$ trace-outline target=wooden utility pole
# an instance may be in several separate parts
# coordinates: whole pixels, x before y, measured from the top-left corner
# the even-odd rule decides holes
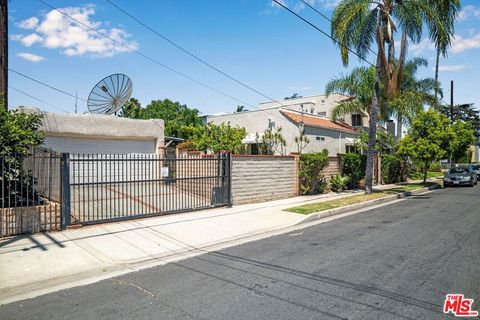
[[[8,4],[7,6],[8,0],[0,0],[0,68],[1,66],[0,75],[0,99],[3,99],[5,109],[8,109]]]

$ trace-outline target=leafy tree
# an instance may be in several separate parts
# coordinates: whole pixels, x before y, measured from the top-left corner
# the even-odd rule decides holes
[[[372,193],[373,174],[373,163],[376,125],[380,92],[380,82],[382,81],[386,100],[388,101],[399,96],[407,50],[407,39],[417,44],[421,39],[424,23],[432,31],[434,27],[440,27],[442,16],[432,4],[433,0],[414,0],[404,1],[380,0],[376,1],[368,0],[341,0],[334,12],[332,17],[331,32],[336,44],[340,48],[342,60],[345,66],[349,63],[349,48],[355,50],[361,58],[366,58],[372,46],[376,45],[375,84],[370,119],[370,130],[367,159],[366,178],[366,194]],[[402,30],[400,42],[400,52],[397,60],[395,54],[395,42],[394,35],[397,30],[397,24]]]
[[[282,128],[278,127],[275,131],[270,128],[265,130],[260,140],[259,148],[262,154],[271,155],[278,153],[284,155],[286,151],[285,149],[286,145],[286,141],[282,134]]]
[[[216,153],[223,150],[231,151],[238,154],[242,149],[243,146],[242,141],[246,136],[246,132],[245,128],[238,127],[233,127],[228,123],[222,123],[219,125],[210,122],[207,126],[199,127],[193,135],[192,140],[194,146],[196,150],[207,152],[212,151],[210,152]]]
[[[474,141],[474,131],[470,123],[459,121],[457,121],[452,124],[450,128],[451,132],[451,137],[448,150],[448,154],[451,159],[456,162],[459,158],[465,157],[468,148]]]
[[[377,131],[376,135],[375,150],[376,154],[390,154],[394,152],[398,147],[397,143],[395,139],[391,134],[387,132],[382,130],[383,131]],[[358,150],[366,150],[368,146],[369,135],[368,132],[362,132],[358,138],[354,143],[355,148]]]
[[[22,165],[25,159],[29,154],[32,147],[42,144],[44,140],[44,133],[38,130],[42,122],[42,115],[37,113],[28,114],[17,111],[7,111],[3,106],[3,102],[0,101],[0,177],[3,191],[0,200],[0,209],[12,205],[21,205],[28,194],[31,199],[38,200],[38,194],[34,192],[33,188],[36,181],[29,173],[22,170]]]
[[[296,136],[294,140],[297,145],[298,154],[301,154],[306,147],[310,142],[309,138],[305,135],[304,130],[300,130],[299,136]]]
[[[446,116],[454,121],[461,121],[470,123],[476,131],[480,131],[480,112],[474,108],[473,103],[469,104],[455,105],[453,109],[453,117],[452,114],[452,107],[444,105],[439,106],[440,112]]]
[[[425,111],[421,111],[413,121],[409,132],[404,139],[402,139],[399,146],[398,155],[402,157],[411,157],[423,164],[423,181],[426,182],[427,176],[427,172],[433,162],[438,161],[448,154],[450,148],[450,144],[452,140],[452,131],[449,126],[450,122],[448,118],[432,109]]]
[[[135,98],[131,97],[129,100],[122,108],[119,114],[120,117],[124,117],[138,119],[140,118],[141,106],[140,102]]]
[[[130,99],[130,100],[126,107],[122,112],[122,116],[138,119],[163,119],[165,122],[164,134],[168,136],[173,136],[189,140],[191,137],[185,134],[189,130],[183,130],[185,126],[191,126],[198,127],[203,125],[199,117],[200,112],[196,109],[191,109],[184,105],[167,99],[161,100],[154,100],[144,108],[141,108],[140,105],[136,99]]]
[[[24,113],[17,110],[10,111],[4,110],[3,101],[0,105],[0,156],[5,157],[13,157],[16,153],[24,156],[28,155],[30,148],[42,144],[44,140],[44,133],[38,130],[42,123],[42,115],[37,113]]]

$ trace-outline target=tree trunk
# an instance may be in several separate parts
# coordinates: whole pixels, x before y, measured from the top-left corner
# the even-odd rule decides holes
[[[424,170],[423,183],[426,183],[427,177],[428,168],[428,164],[426,161],[424,164]]]
[[[441,49],[437,48],[436,60],[435,73],[435,107],[437,110],[439,105],[438,100],[438,95],[439,91],[438,80],[439,66],[440,54],[440,50]]]
[[[374,165],[375,145],[376,140],[377,118],[378,111],[379,91],[379,86],[381,74],[381,56],[379,53],[377,56],[376,69],[374,91],[374,95],[372,103],[372,107],[370,117],[370,122],[368,142],[368,147],[365,177],[365,190],[366,194],[371,194],[373,189],[373,169]],[[379,47],[383,44],[383,40],[379,40]]]
[[[397,141],[400,141],[402,136],[403,124],[402,125],[403,119],[403,115],[400,113],[398,113],[397,116],[397,130],[396,135]]]

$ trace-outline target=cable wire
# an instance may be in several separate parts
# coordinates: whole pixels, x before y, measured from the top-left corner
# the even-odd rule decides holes
[[[237,79],[216,67],[210,63],[191,52],[162,34],[157,30],[151,27],[122,8],[111,0],[105,0],[109,3],[127,16],[155,34],[178,49],[210,68],[229,79],[246,88],[256,93],[261,96],[274,102],[279,102],[267,95]]]
[[[278,0],[271,0],[273,1],[278,5],[297,17],[298,18],[318,31],[332,40],[339,45],[343,47],[356,56],[361,60],[365,62],[369,65],[375,67],[375,65],[369,61],[362,57],[356,52],[348,47],[348,46],[337,40],[321,29],[300,15],[289,8]],[[41,1],[43,0],[38,0]]]
[[[64,109],[51,104],[30,94],[21,90],[16,88],[9,85],[9,88],[22,94],[31,98],[44,104],[59,110],[64,112],[67,113],[71,113]]]
[[[20,72],[10,68],[8,68],[8,70],[27,79],[28,79],[44,86],[56,91],[74,98],[77,98],[82,101],[87,102],[87,100],[76,96],[63,90],[57,88],[53,86],[39,80],[35,79]]]
[[[194,78],[189,76],[186,74],[166,65],[155,59],[145,54],[140,51],[122,43],[114,39],[102,32],[78,20],[55,7],[43,0],[38,0],[39,2],[52,9],[56,11],[75,22],[107,39],[108,39],[119,46],[123,47],[130,51],[135,53],[140,56],[176,74],[189,80],[213,91],[219,94],[241,103],[248,106],[253,107],[252,105],[217,89]]]
[[[300,0],[303,4],[307,6],[318,14],[331,23],[333,23],[332,22],[331,18],[330,18],[321,12],[313,6],[307,2],[303,0]],[[376,56],[377,56],[377,52],[376,52],[369,47],[368,50]]]

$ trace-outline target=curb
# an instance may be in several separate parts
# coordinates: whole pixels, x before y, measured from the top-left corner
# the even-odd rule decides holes
[[[396,200],[424,193],[433,190],[441,188],[441,185],[434,185],[432,186],[426,187],[410,191],[388,196],[381,198],[367,201],[338,208],[323,211],[309,214],[301,221],[294,225],[298,225],[310,222],[332,216],[356,210],[363,209],[374,206],[390,202]]]

